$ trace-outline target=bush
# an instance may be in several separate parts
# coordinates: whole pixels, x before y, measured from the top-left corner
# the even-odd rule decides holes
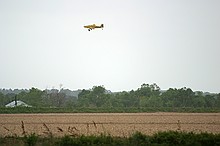
[[[25,139],[25,143],[29,146],[33,146],[37,143],[38,137],[35,133],[30,134],[29,136],[25,136],[24,139]]]
[[[129,141],[132,145],[141,146],[149,145],[150,143],[150,137],[141,133],[142,132],[138,132],[134,133],[130,138],[129,136]]]
[[[215,146],[220,145],[220,134],[205,133],[196,134],[192,132],[189,133],[185,132],[170,131],[166,132],[158,132],[158,133],[153,135],[152,140],[151,142],[154,143],[165,145],[173,146],[178,145],[191,145],[198,146],[196,145],[203,146]]]
[[[70,136],[66,135],[65,136],[61,138],[60,142],[60,146],[73,146],[75,144],[74,141]]]
[[[0,137],[0,145],[9,146],[13,145],[22,146],[25,144],[29,146],[39,145],[54,146],[104,146],[102,145],[109,146],[143,146],[147,145],[156,146],[177,146],[175,145],[182,146],[219,146],[220,144],[220,134],[203,133],[197,134],[192,132],[188,133],[188,132],[169,131],[167,132],[159,132],[151,136],[145,135],[139,132],[134,133],[134,134],[129,137],[115,137],[108,135],[100,134],[102,135],[97,136],[93,135],[89,136],[84,136],[84,135],[77,137],[72,137],[68,135],[65,136],[60,138],[61,137],[52,138],[44,137],[40,137],[34,134],[28,135],[30,136],[20,137]]]

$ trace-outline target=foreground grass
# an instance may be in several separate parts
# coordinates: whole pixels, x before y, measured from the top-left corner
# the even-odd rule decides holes
[[[34,134],[22,137],[1,137],[0,140],[0,145],[3,146],[10,146],[14,145],[19,146],[42,146],[40,145],[47,146],[89,146],[96,145],[101,146],[105,145],[110,146],[144,146],[148,145],[157,146],[174,146],[178,145],[183,146],[219,146],[220,144],[220,134],[202,133],[198,134],[190,132],[191,133],[183,132],[173,131],[170,131],[166,132],[159,132],[151,136],[145,135],[139,132],[134,133],[134,134],[129,137],[114,137],[109,135],[89,136],[84,136],[84,135],[76,137],[72,137],[67,135],[63,137],[57,138],[59,137],[41,137]]]

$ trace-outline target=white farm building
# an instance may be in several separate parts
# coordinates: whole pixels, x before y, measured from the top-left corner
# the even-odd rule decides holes
[[[5,105],[5,107],[14,107],[18,106],[23,107],[33,107],[27,104],[22,101],[18,100],[16,104],[16,101],[13,101]]]

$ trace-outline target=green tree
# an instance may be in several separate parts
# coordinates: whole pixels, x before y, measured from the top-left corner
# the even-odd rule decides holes
[[[109,103],[110,101],[110,107],[123,107],[123,103],[121,102],[117,94],[113,94],[115,95],[111,95],[110,98]]]
[[[184,88],[186,87],[179,89],[178,91],[178,95],[176,99],[176,105],[179,107],[191,107],[193,106],[192,102],[193,104],[194,92],[189,88]]]
[[[195,96],[193,91],[189,88],[184,88],[186,87],[179,89],[173,89],[171,88],[162,94],[162,98],[164,106],[167,107],[193,107],[193,100],[194,96]]]
[[[163,107],[163,101],[161,96],[155,96],[153,95],[149,97],[141,97],[140,100],[140,106],[143,107]]]
[[[4,104],[8,104],[5,102],[7,102],[5,97],[3,93],[0,92],[0,107],[4,107],[6,105]]]
[[[111,106],[110,101],[110,94],[109,96],[106,92],[106,88],[105,90],[104,86],[94,86],[91,91],[89,90],[85,90],[84,88],[80,94],[79,92],[78,99],[78,104],[79,106],[94,107],[100,107]]]
[[[139,97],[144,97],[142,96],[147,97],[149,97],[153,95],[155,96],[159,96],[160,94],[160,87],[156,84],[155,83],[150,85],[149,84],[145,84],[145,83],[141,85],[141,88],[138,88],[136,92],[136,95]]]
[[[123,107],[138,107],[140,103],[140,98],[136,97],[136,96],[129,93],[129,92],[124,91],[122,92],[121,92],[117,94],[116,95],[116,99],[118,99],[118,100]]]
[[[197,107],[195,108],[201,107],[205,107],[205,99],[203,95],[203,92],[199,91],[198,90],[195,94],[195,95],[192,102],[193,107]]]
[[[22,92],[18,95],[18,99],[22,100],[26,103],[32,106],[36,107],[40,107],[44,104],[42,98],[43,92],[40,90],[36,88],[31,88],[28,93]]]
[[[91,93],[90,94],[90,103],[93,103],[91,104],[97,107],[102,107],[106,105],[109,99],[109,95],[108,97],[106,93],[106,88],[105,90],[104,86],[94,86]]]
[[[162,93],[161,97],[162,95],[163,106],[166,107],[174,107],[175,106],[174,101],[175,103],[175,97],[176,97],[178,93],[177,89],[169,88],[166,92]]]
[[[216,107],[220,108],[220,92],[218,95],[217,93],[216,102]]]
[[[215,107],[216,101],[216,100],[213,95],[207,95],[204,97],[205,101],[205,107],[212,107],[210,108]]]

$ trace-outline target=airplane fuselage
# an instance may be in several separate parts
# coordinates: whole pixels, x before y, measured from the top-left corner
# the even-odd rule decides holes
[[[100,26],[94,24],[92,25],[88,25],[84,26],[84,28],[88,28],[88,32],[89,31],[96,28],[102,28],[103,30],[104,26],[102,23]]]

